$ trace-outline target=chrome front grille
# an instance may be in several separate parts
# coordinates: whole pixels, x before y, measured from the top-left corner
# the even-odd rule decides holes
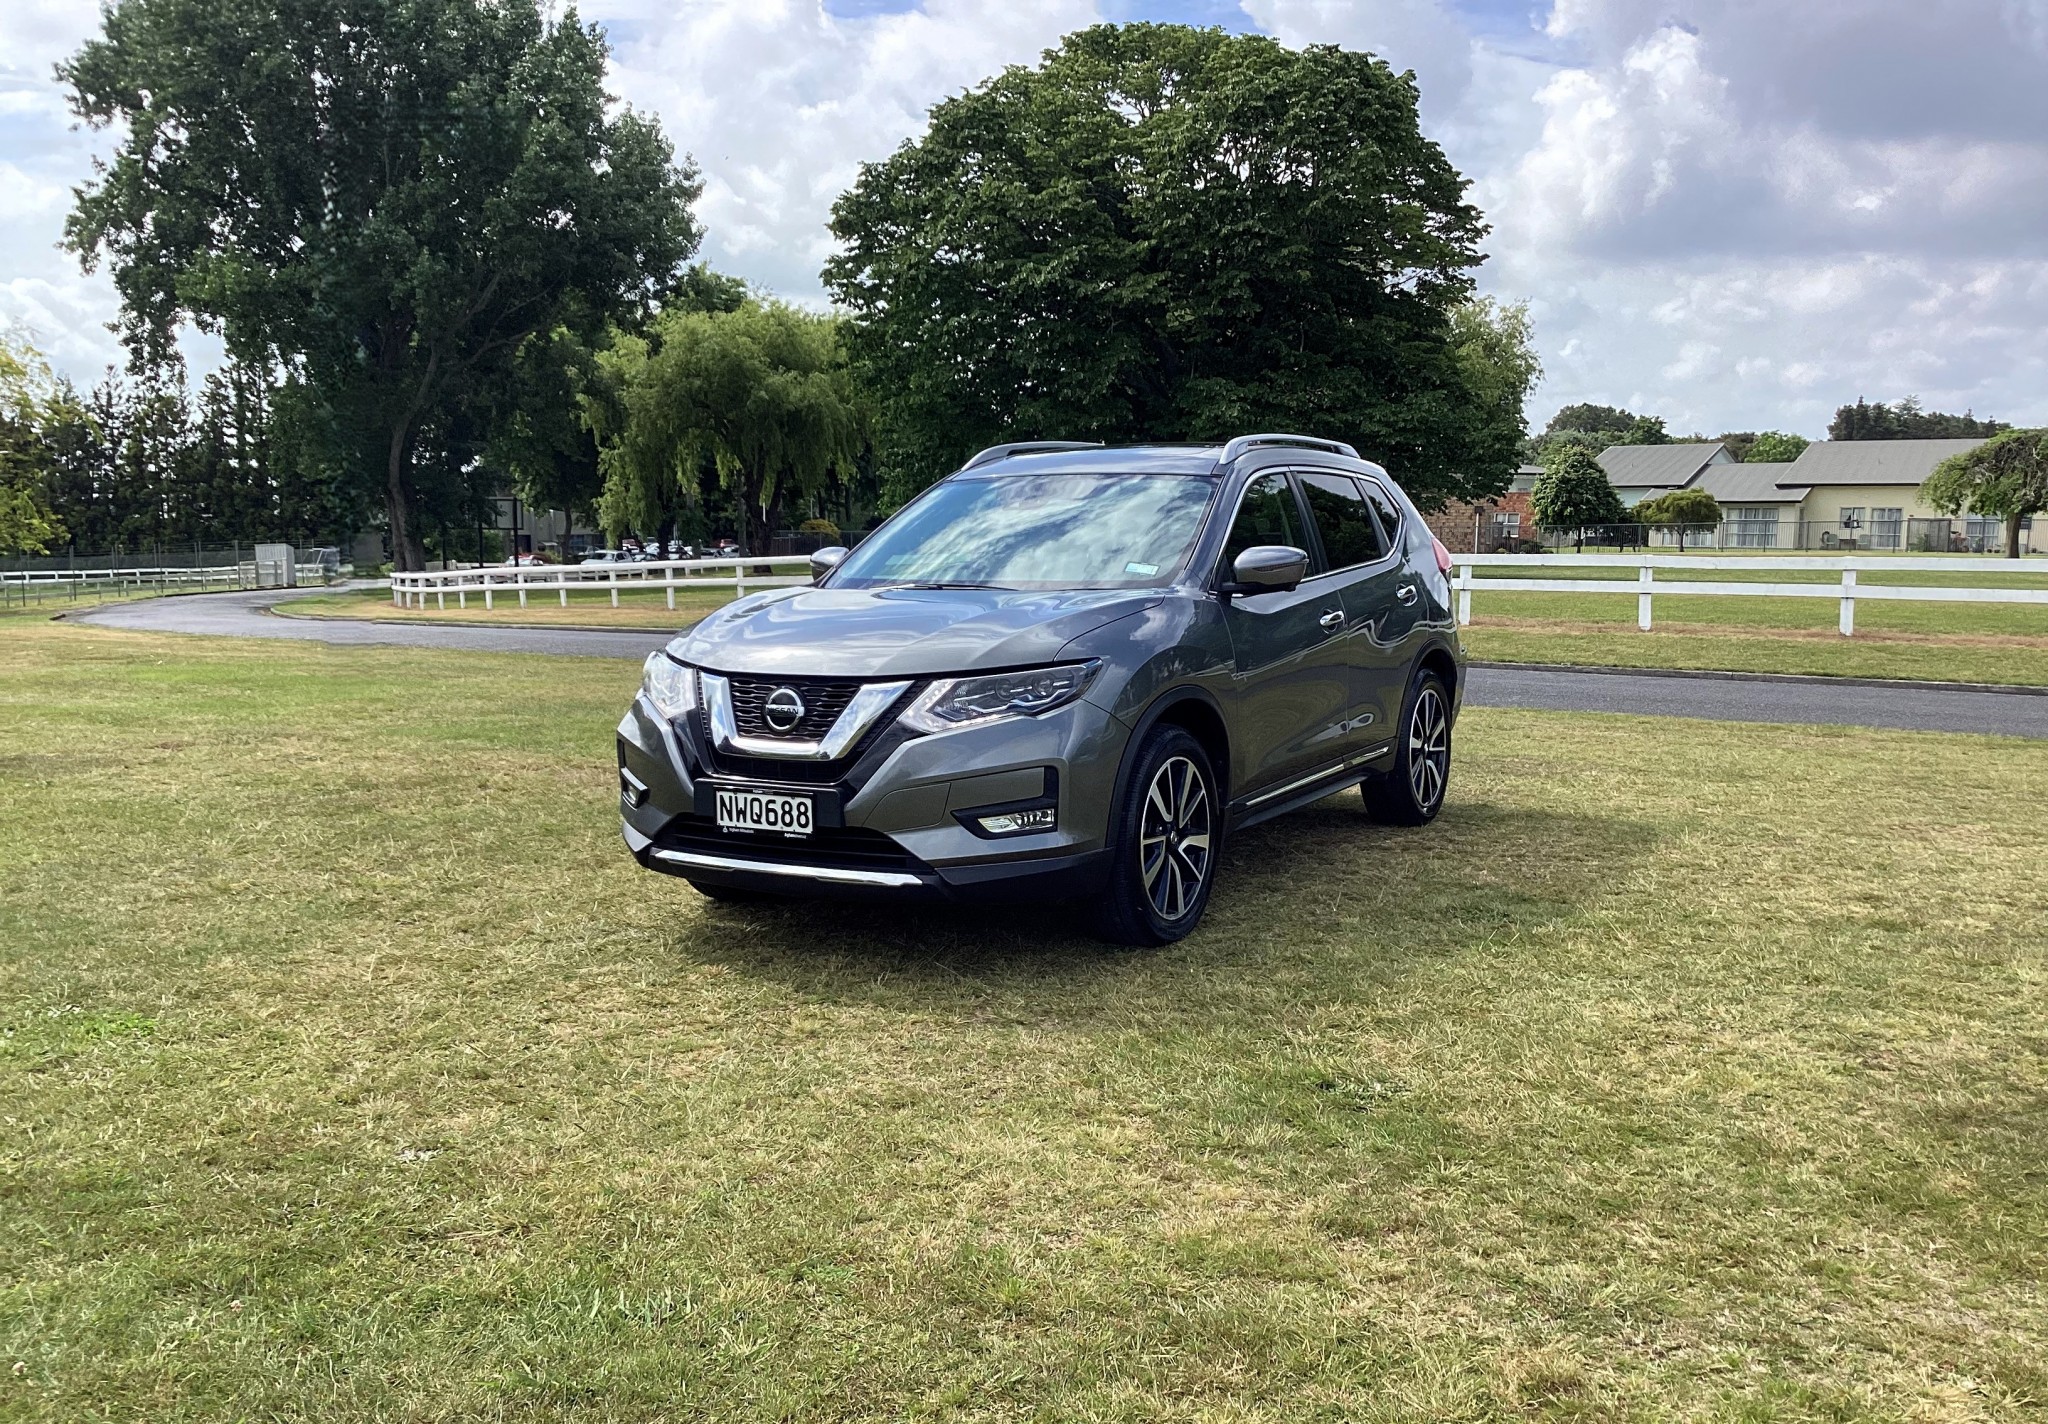
[[[833,681],[803,678],[767,679],[733,676],[728,679],[736,730],[743,736],[818,742],[825,737],[862,686],[856,681]],[[785,687],[800,697],[804,711],[793,726],[776,728],[768,719],[766,708],[769,698]]]

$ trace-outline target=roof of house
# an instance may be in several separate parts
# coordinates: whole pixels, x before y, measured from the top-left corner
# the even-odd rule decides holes
[[[1691,487],[1705,490],[1721,503],[1795,503],[1804,499],[1809,489],[1789,482],[1792,463],[1752,463],[1711,465],[1701,470]]]
[[[1919,439],[1915,440],[1827,441],[1810,444],[1792,464],[1787,479],[1800,485],[1920,485],[1943,459],[1970,450],[1983,443],[1980,439]]]
[[[1718,442],[1657,445],[1611,445],[1597,457],[1611,484],[1624,487],[1674,488],[1685,486],[1706,466],[1724,455],[1724,446]]]

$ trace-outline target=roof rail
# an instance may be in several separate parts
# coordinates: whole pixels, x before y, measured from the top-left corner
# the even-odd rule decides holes
[[[1302,447],[1327,451],[1355,459],[1359,458],[1356,449],[1347,443],[1300,435],[1279,433],[1242,435],[1232,439],[1225,445],[1219,463],[1228,465],[1255,448],[1276,445]]]
[[[1070,441],[1048,440],[1007,443],[989,447],[979,452],[961,466],[962,472],[1019,454],[1052,451],[1066,451],[1102,448],[1103,441]]]

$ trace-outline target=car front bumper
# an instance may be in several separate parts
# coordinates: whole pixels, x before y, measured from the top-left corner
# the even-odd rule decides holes
[[[1108,712],[1083,699],[1039,717],[1013,718],[921,737],[885,736],[835,782],[801,782],[723,774],[706,754],[701,725],[662,716],[641,694],[617,727],[622,829],[628,848],[644,867],[710,885],[782,895],[980,901],[1035,901],[1093,894],[1106,880],[1110,791],[1130,730]],[[813,796],[819,829],[800,838],[721,831],[711,816],[715,791],[722,785]],[[1026,805],[1054,807],[1057,825],[1049,830],[995,838],[978,829],[979,815]]]

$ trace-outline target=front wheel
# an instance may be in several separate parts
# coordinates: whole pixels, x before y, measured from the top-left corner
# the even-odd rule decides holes
[[[1177,941],[1192,932],[1200,922],[1212,887],[1223,816],[1211,763],[1201,745],[1181,727],[1161,726],[1149,733],[1138,748],[1134,770],[1112,820],[1110,883],[1097,919],[1102,937],[1117,943],[1152,947]]]
[[[1450,695],[1441,676],[1430,669],[1419,669],[1411,682],[1404,704],[1393,766],[1362,783],[1361,789],[1367,813],[1374,821],[1389,825],[1418,826],[1434,820],[1442,808],[1450,769],[1452,731]]]

